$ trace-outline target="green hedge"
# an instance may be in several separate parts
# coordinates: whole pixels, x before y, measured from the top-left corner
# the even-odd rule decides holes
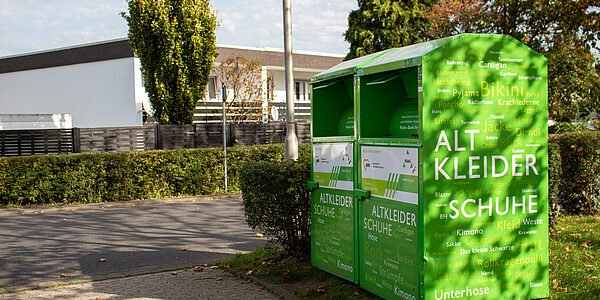
[[[549,141],[558,145],[560,149],[562,179],[558,183],[558,193],[559,203],[563,211],[570,214],[597,214],[600,210],[599,192],[600,166],[600,132],[594,131],[551,135]],[[553,180],[552,174],[549,180]]]
[[[306,185],[310,178],[310,168],[311,162],[308,147],[303,147],[300,152],[300,157],[298,161],[285,161],[281,162],[265,161],[248,161],[240,172],[240,184],[243,195],[244,214],[250,227],[260,231],[277,242],[290,254],[299,256],[306,255],[310,252],[310,195]]]
[[[556,220],[556,216],[558,212],[558,199],[559,185],[561,178],[561,162],[560,149],[559,144],[549,143],[548,148],[548,174],[549,180],[548,184],[549,194],[549,211],[550,223],[554,224]]]
[[[193,195],[224,193],[223,150],[216,148],[206,148],[136,152],[54,155],[45,155],[9,158],[0,158],[0,205],[31,205],[65,203],[85,203],[107,201],[113,201]],[[238,178],[241,166],[247,161],[282,161],[284,157],[284,146],[278,145],[244,146],[228,148],[229,191],[239,191],[239,182]],[[300,147],[308,150],[307,144]]]

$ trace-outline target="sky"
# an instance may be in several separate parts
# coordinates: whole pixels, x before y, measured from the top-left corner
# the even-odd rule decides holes
[[[0,56],[5,56],[39,51],[126,37],[128,29],[125,21],[119,13],[127,10],[126,0],[0,0]],[[218,44],[255,47],[283,48],[283,29],[282,0],[212,0],[210,2],[217,14],[220,25],[216,31]],[[290,0],[292,4],[292,19],[293,49],[297,50],[341,54],[347,54],[350,45],[344,41],[343,34],[347,27],[347,17],[350,11],[357,8],[357,0]]]

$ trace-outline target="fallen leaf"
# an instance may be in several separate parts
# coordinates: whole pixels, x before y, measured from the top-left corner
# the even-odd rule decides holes
[[[598,276],[591,276],[591,275],[587,277],[588,281],[590,282],[594,280],[597,280],[598,278]]]
[[[596,267],[594,265],[584,264],[586,263],[582,264],[585,265],[583,266],[591,270],[595,270]]]
[[[188,249],[187,248],[184,248],[180,249],[180,251],[188,251]]]
[[[581,245],[582,247],[589,248],[589,244],[592,242],[589,240],[584,240],[584,241]]]
[[[258,292],[263,290],[260,288],[256,288],[255,291]]]
[[[570,252],[570,247],[568,246],[566,246],[565,250],[568,252]]]
[[[64,278],[73,277],[71,275],[63,274],[62,275],[61,273],[60,278]]]
[[[171,275],[177,275],[177,272],[172,272]]]
[[[327,291],[323,289],[317,289],[317,292],[320,293],[324,293]]]
[[[216,264],[220,264],[222,262],[220,261],[216,261]]]
[[[231,267],[228,265],[224,265],[223,267],[224,269],[228,269]]]
[[[250,270],[246,273],[246,275],[250,275],[254,272],[251,270]]]
[[[319,285],[318,284],[317,289],[322,289],[325,287],[323,285]]]
[[[555,279],[552,281],[553,287],[554,288],[556,289],[557,287],[558,289],[559,283],[557,280],[558,279]]]
[[[359,294],[356,290],[353,295],[355,296],[359,296]]]
[[[204,264],[201,266],[205,267],[208,267],[208,264]]]
[[[256,236],[259,237],[263,237],[264,235],[260,233],[256,233],[255,237]]]
[[[216,281],[220,281],[224,279],[222,278],[217,278]]]
[[[217,269],[219,267],[217,266],[212,266],[209,268],[213,269]]]
[[[199,266],[198,266],[194,268],[195,271],[202,272],[204,270],[203,267]]]
[[[108,259],[100,258],[99,261],[102,262],[106,262],[107,260]]]

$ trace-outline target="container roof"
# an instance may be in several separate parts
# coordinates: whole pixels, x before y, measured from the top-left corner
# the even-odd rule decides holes
[[[459,37],[460,35],[453,36],[399,48],[394,48],[373,60],[361,65],[359,73],[372,73],[380,71],[381,69],[400,68],[415,66],[421,64],[421,57],[445,45],[451,41]]]
[[[391,50],[391,49],[378,52],[343,62],[332,67],[312,77],[312,81],[315,82],[321,81],[356,73],[357,70],[363,65],[382,55]]]
[[[344,76],[351,74],[365,75],[394,69],[398,69],[421,65],[423,57],[436,50],[444,47],[451,42],[458,39],[467,38],[484,38],[503,39],[507,38],[537,55],[540,55],[510,36],[486,34],[471,34],[465,33],[431,41],[412,45],[400,48],[394,48],[347,61],[341,63],[313,77],[311,82],[316,82]]]
[[[424,55],[446,44],[460,35],[458,35],[440,39],[399,48],[393,48],[343,62],[317,75],[312,78],[313,82],[321,81],[356,73],[368,68],[373,68],[391,63],[396,63],[422,57]]]

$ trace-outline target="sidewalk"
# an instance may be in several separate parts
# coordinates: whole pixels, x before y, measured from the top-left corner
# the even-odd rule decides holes
[[[262,287],[232,276],[219,270],[206,267],[201,273],[192,269],[181,270],[174,272],[163,272],[152,274],[113,279],[26,291],[8,294],[0,294],[0,300],[16,299],[20,300],[29,299],[132,299],[140,300],[145,299],[281,299]]]
[[[266,240],[256,236],[255,232],[248,227],[243,218],[240,194],[221,195],[136,201],[47,207],[9,208],[0,209],[0,243],[4,244],[0,249],[0,300],[7,299],[278,299],[281,298],[251,282],[236,278],[220,270],[206,267],[200,272],[184,267],[208,264],[237,253],[244,253],[264,244]],[[24,290],[16,293],[5,293],[10,290]]]

